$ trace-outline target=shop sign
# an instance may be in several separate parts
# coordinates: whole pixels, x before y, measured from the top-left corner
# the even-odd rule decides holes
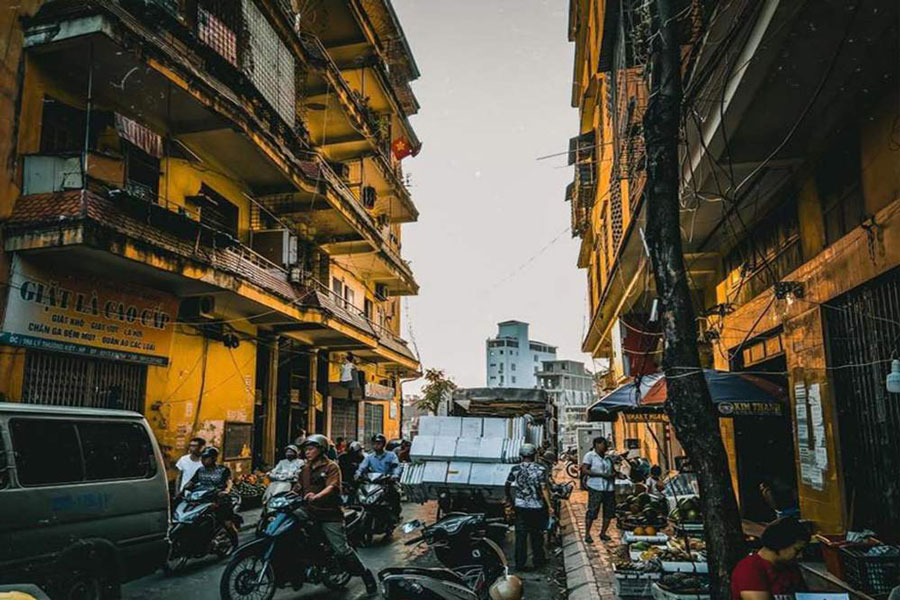
[[[622,412],[625,422],[632,423],[668,423],[669,419],[667,414],[663,412],[639,412],[635,413],[631,412]]]
[[[365,383],[365,398],[371,400],[380,400],[389,401],[394,399],[394,388],[392,387],[374,383]]]
[[[723,402],[716,405],[720,415],[728,417],[733,416],[782,416],[782,404],[766,402]]]
[[[162,366],[167,364],[177,308],[177,297],[141,288],[135,288],[71,272],[51,272],[17,256],[13,260],[7,306],[0,335],[0,343],[44,350],[80,354],[115,360],[124,360]]]

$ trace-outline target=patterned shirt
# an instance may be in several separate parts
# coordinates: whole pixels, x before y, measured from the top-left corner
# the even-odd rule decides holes
[[[539,509],[545,507],[542,492],[542,487],[547,484],[548,472],[544,466],[534,462],[523,462],[513,467],[506,481],[515,485],[514,503],[516,507],[522,508]]]
[[[192,478],[190,483],[194,484],[192,489],[213,489],[224,490],[231,476],[231,472],[229,468],[220,464],[218,464],[211,468],[202,467],[196,471]]]

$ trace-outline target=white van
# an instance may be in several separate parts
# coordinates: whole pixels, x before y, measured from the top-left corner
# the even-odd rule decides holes
[[[38,583],[56,597],[118,598],[120,583],[152,572],[164,564],[168,549],[167,534],[169,501],[165,469],[158,445],[143,415],[128,411],[6,403],[0,403],[0,583]]]

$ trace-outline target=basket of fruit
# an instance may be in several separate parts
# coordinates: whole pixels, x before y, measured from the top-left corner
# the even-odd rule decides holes
[[[708,576],[684,573],[665,574],[657,581],[651,585],[651,595],[656,600],[708,600],[711,596]]]
[[[648,542],[635,542],[629,546],[629,556],[632,561],[649,561],[657,559],[666,548],[665,546],[652,545]]]
[[[234,490],[241,498],[241,509],[246,510],[250,508],[255,508],[261,505],[262,498],[266,488],[265,474],[261,472],[242,473],[235,479]]]
[[[669,513],[669,520],[685,531],[702,531],[703,527],[703,522],[702,513],[700,509],[699,503],[696,497],[690,497],[678,500],[677,505]]]

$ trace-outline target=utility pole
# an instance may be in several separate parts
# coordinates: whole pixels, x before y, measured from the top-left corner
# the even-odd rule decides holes
[[[704,518],[712,597],[721,600],[730,599],[730,574],[735,564],[745,553],[743,532],[717,416],[700,364],[697,342],[698,334],[683,255],[679,205],[679,126],[682,112],[681,51],[674,0],[653,0],[652,36],[649,51],[650,96],[643,123],[647,155],[646,209],[647,213],[646,236],[661,306],[661,318],[664,340],[662,363],[667,381],[667,411],[678,438],[697,473]]]

